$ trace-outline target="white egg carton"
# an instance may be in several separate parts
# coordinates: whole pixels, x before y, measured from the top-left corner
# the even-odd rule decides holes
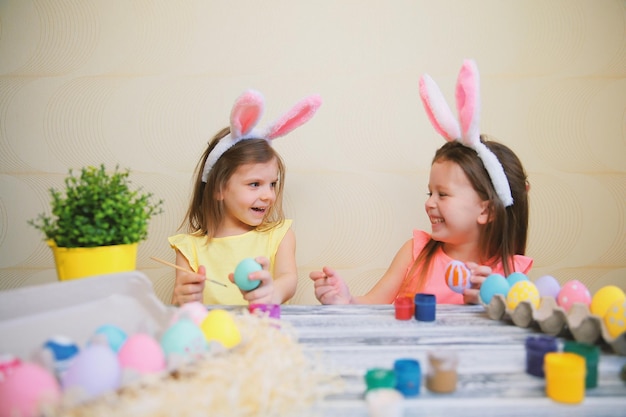
[[[554,297],[543,296],[538,309],[529,301],[522,301],[513,311],[507,308],[506,298],[500,294],[495,294],[488,305],[483,304],[489,318],[496,320],[503,320],[510,319],[516,326],[524,328],[536,326],[544,333],[553,336],[570,337],[579,342],[594,344],[604,341],[619,355],[626,355],[626,331],[615,338],[610,335],[601,317],[591,314],[587,305],[580,303],[574,303],[568,312],[558,305]]]

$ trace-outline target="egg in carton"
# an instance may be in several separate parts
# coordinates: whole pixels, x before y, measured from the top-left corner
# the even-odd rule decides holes
[[[626,331],[623,331],[616,336],[612,336],[603,318],[590,312],[589,308],[586,304],[577,302],[573,303],[568,311],[557,304],[555,297],[549,296],[540,297],[539,303],[528,300],[521,300],[514,308],[510,308],[505,295],[501,294],[494,294],[489,303],[483,305],[489,318],[495,320],[502,320],[509,318],[516,326],[524,328],[537,325],[542,332],[554,336],[571,336],[577,341],[590,344],[595,344],[601,339],[609,345],[617,354],[626,355]],[[619,310],[619,305],[616,314],[624,314],[624,302]]]

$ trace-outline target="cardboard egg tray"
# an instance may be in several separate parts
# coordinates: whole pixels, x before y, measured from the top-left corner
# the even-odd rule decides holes
[[[626,355],[626,331],[615,338],[609,334],[602,318],[590,313],[588,306],[581,303],[574,303],[568,312],[558,305],[554,297],[545,296],[541,298],[539,308],[535,308],[530,301],[521,301],[513,311],[507,308],[506,298],[500,294],[495,294],[488,305],[484,305],[487,314],[490,319],[497,320],[510,319],[516,326],[525,328],[533,326],[538,328],[545,334],[562,337],[572,337],[575,341],[591,344],[604,342],[610,346],[614,352],[620,355]]]

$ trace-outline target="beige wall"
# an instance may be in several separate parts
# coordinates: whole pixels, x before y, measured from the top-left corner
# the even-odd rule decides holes
[[[259,89],[266,96],[265,124],[308,93],[320,93],[325,102],[312,122],[275,144],[288,164],[286,210],[295,221],[301,282],[294,302],[315,303],[307,273],[328,263],[344,273],[355,293],[365,292],[382,273],[413,228],[430,229],[423,209],[430,158],[443,141],[428,124],[418,94],[418,77],[428,71],[451,102],[456,74],[464,57],[476,58],[482,76],[482,129],[514,148],[526,165],[532,186],[529,254],[536,259],[532,279],[550,273],[562,281],[579,278],[593,290],[612,282],[626,288],[626,4],[623,0],[475,1],[375,0],[255,1],[1,0],[0,5],[0,290],[56,280],[51,253],[38,233],[25,222],[48,208],[48,187],[59,187],[69,168],[102,163],[132,168],[132,180],[166,200],[166,213],[152,221],[149,239],[140,245],[138,268],[149,276],[164,299],[169,298],[174,272],[150,260],[149,256],[174,259],[165,237],[175,233],[186,207],[192,170],[210,135],[225,125],[234,98],[247,88]]]

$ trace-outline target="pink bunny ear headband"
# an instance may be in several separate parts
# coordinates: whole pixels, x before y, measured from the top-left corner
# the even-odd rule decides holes
[[[473,60],[465,60],[458,76],[456,88],[456,101],[460,124],[453,115],[437,85],[427,73],[420,78],[419,85],[420,95],[428,116],[436,131],[448,141],[458,141],[464,145],[475,150],[482,161],[490,177],[495,190],[505,207],[512,205],[513,201],[509,183],[502,165],[494,153],[487,148],[480,140],[479,124],[480,110],[479,77],[477,66]]]
[[[206,183],[210,171],[220,157],[229,149],[240,141],[250,139],[264,139],[271,144],[273,140],[287,134],[311,119],[321,104],[321,98],[317,95],[308,96],[301,100],[277,120],[262,131],[253,131],[263,114],[265,105],[263,96],[255,90],[248,90],[236,99],[230,114],[230,133],[220,140],[208,156],[203,169],[202,182]]]

